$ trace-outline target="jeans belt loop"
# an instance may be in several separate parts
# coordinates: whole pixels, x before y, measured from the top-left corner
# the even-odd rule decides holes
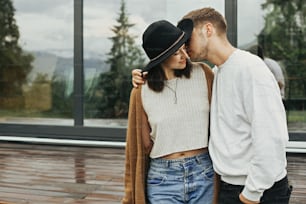
[[[201,164],[201,160],[200,157],[199,159],[200,155],[198,155],[195,157],[197,164]]]

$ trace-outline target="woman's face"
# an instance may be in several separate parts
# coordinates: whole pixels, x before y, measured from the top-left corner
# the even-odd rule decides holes
[[[164,70],[167,71],[165,70],[183,69],[186,67],[187,60],[189,57],[186,51],[185,46],[186,45],[182,45],[174,54],[167,59],[161,64]]]

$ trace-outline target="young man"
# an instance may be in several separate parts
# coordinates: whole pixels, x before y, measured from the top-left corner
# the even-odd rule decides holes
[[[187,44],[187,51],[193,61],[207,60],[216,65],[211,106],[211,133],[209,145],[209,151],[213,161],[214,168],[221,178],[220,189],[218,199],[218,204],[234,204],[243,203],[247,204],[264,203],[288,204],[291,190],[288,186],[286,167],[286,146],[288,139],[286,116],[278,86],[272,74],[260,58],[248,52],[237,49],[230,44],[226,35],[227,26],[224,17],[213,8],[204,8],[192,11],[183,17],[178,26],[184,30],[185,19],[191,19],[194,24],[193,32],[190,40]],[[138,71],[133,71],[133,84],[141,82]]]

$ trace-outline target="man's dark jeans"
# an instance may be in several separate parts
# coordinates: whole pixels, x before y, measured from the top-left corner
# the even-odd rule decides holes
[[[260,201],[261,204],[288,204],[289,202],[290,197],[292,189],[292,188],[293,187],[288,185],[288,180],[287,176],[281,180],[277,182],[269,189],[265,191]],[[218,200],[218,204],[242,204],[242,203],[239,199],[239,195],[242,191],[244,186],[236,185],[232,185],[221,181],[220,190]]]

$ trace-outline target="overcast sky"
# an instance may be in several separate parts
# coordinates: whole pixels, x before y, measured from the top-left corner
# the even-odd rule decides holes
[[[73,0],[13,0],[14,6],[16,10],[16,20],[21,34],[20,43],[26,50],[35,51],[41,50],[48,51],[53,50],[56,54],[61,50],[61,54],[72,55],[73,43]],[[176,24],[179,19],[190,10],[209,6],[214,8],[224,15],[224,0],[126,0],[126,8],[130,22],[136,25],[130,30],[131,34],[138,36],[136,39],[137,44],[141,45],[141,36],[145,28],[154,21],[164,19]],[[111,29],[116,23],[116,19],[118,16],[120,5],[120,0],[84,0],[84,54],[87,56],[103,57],[106,52],[110,49],[111,43],[109,39],[113,34]],[[256,36],[263,26],[263,20],[260,5],[264,0],[238,0],[238,45],[246,44],[254,40]]]

